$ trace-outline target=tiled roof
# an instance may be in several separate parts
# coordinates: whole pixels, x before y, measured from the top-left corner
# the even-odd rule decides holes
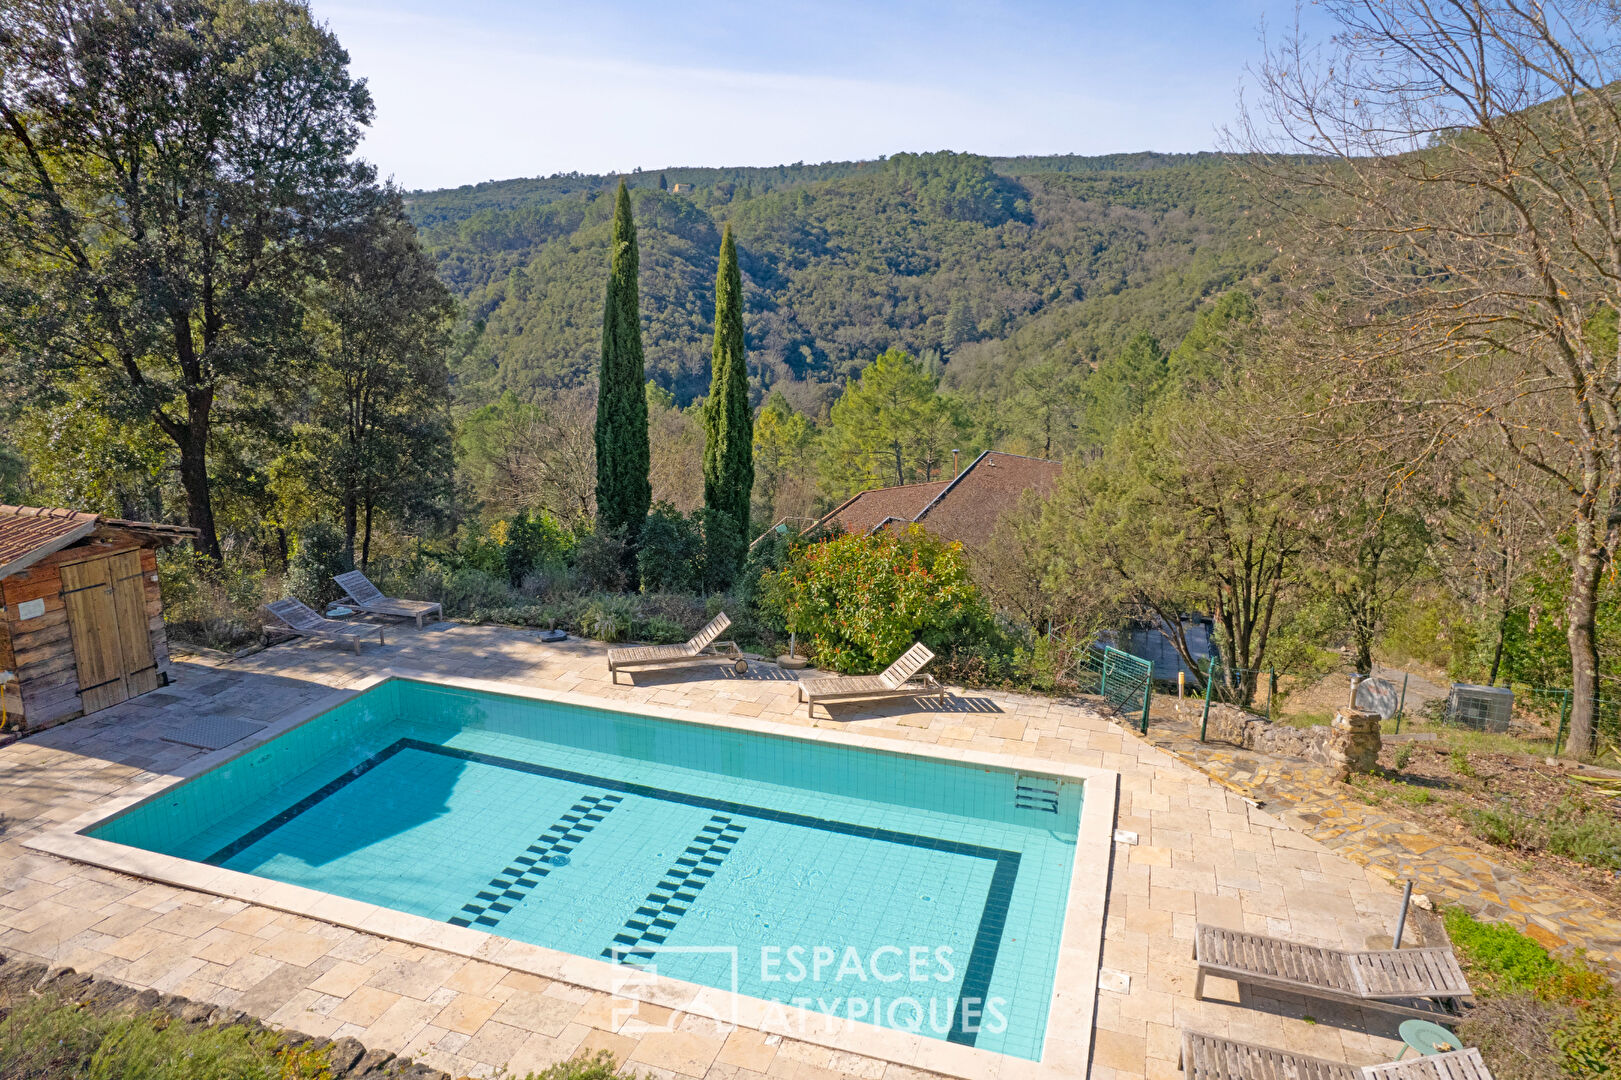
[[[189,527],[105,518],[99,515],[67,509],[18,506],[0,504],[0,578],[19,571],[46,556],[69,546],[103,528],[148,534],[160,544],[198,535],[198,530]]]
[[[0,504],[0,577],[21,569],[37,559],[65,547],[90,534],[99,520],[97,515],[56,508],[23,507]]]
[[[851,498],[824,517],[819,524],[829,526],[836,523],[849,533],[868,533],[879,527],[893,528],[916,522],[943,539],[958,541],[969,547],[982,545],[990,539],[1000,518],[1016,506],[1025,491],[1050,492],[1062,469],[1058,461],[987,451],[979,456],[953,480],[868,490]]]
[[[1017,507],[1024,492],[1033,490],[1042,495],[1050,493],[1063,468],[1058,461],[987,451],[972,464],[929,506],[913,518],[936,535],[961,542],[968,547],[981,546],[989,541],[1000,518]]]
[[[908,522],[948,486],[949,480],[867,490],[851,497],[824,517],[818,524],[827,527],[838,525],[845,532],[853,534],[866,534],[890,518]]]

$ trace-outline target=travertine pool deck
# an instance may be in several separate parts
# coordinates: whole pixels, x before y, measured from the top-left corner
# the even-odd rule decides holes
[[[584,1052],[609,1049],[626,1067],[655,1078],[908,1080],[919,1069],[641,1005],[637,1011],[603,993],[237,901],[179,889],[24,850],[23,843],[204,753],[162,739],[205,715],[274,721],[390,667],[510,682],[616,700],[809,725],[789,673],[758,663],[746,678],[717,669],[636,676],[637,685],[611,685],[600,644],[576,641],[550,646],[517,629],[445,625],[425,631],[393,626],[387,646],[355,655],[318,643],[287,644],[231,663],[178,662],[173,686],[0,749],[0,954],[22,956],[235,1008],[313,1035],[346,1036],[461,1075],[520,1074]],[[1138,843],[1115,845],[1089,1074],[1101,1080],[1177,1076],[1179,1028],[1187,1027],[1361,1064],[1393,1059],[1400,1048],[1391,1018],[1207,981],[1207,1001],[1193,1000],[1192,932],[1195,920],[1342,947],[1387,947],[1400,897],[1388,885],[1078,703],[1001,693],[957,691],[943,709],[933,702],[839,706],[818,727],[992,753],[1041,757],[1120,772],[1117,828],[1137,833]]]

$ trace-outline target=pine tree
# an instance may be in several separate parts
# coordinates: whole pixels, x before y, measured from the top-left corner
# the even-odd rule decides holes
[[[611,238],[610,274],[606,293],[595,434],[597,463],[597,507],[599,528],[620,532],[633,549],[651,504],[650,455],[643,349],[639,312],[638,280],[639,258],[630,198],[623,179],[618,189]]]
[[[710,391],[705,405],[704,502],[709,514],[722,514],[739,539],[747,536],[750,502],[754,479],[752,418],[744,342],[742,284],[733,235],[729,224],[723,234],[716,283],[715,324]],[[746,549],[740,544],[735,546],[739,555]]]

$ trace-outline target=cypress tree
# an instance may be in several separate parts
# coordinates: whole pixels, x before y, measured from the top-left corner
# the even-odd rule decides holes
[[[630,198],[623,179],[618,189],[612,229],[609,279],[606,292],[595,433],[597,464],[596,495],[599,527],[619,531],[634,548],[651,503],[649,438],[643,350],[640,325],[638,283],[639,258]]]
[[[704,499],[707,512],[723,514],[738,543],[731,544],[733,556],[727,579],[739,568],[745,549],[754,472],[752,449],[753,431],[744,343],[742,284],[733,235],[729,224],[723,234],[716,283],[715,324],[710,391],[705,407]]]

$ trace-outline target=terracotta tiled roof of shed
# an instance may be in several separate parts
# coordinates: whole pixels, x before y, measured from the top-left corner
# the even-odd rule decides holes
[[[45,508],[0,504],[0,578],[19,571],[44,557],[78,542],[100,529],[119,530],[144,534],[159,545],[198,535],[198,530],[189,527],[106,518],[96,514],[61,508]]]
[[[98,523],[98,516],[60,508],[23,507],[0,504],[0,577],[22,568],[35,559],[65,547],[90,534]]]

